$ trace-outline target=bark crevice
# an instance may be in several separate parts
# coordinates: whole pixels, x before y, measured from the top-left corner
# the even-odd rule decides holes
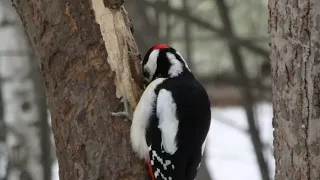
[[[320,40],[319,28],[317,26],[315,19],[320,9],[320,2],[315,0],[304,0],[300,1],[290,0],[269,0],[269,8],[270,12],[269,25],[271,54],[270,54],[272,69],[273,87],[274,125],[274,142],[275,150],[276,170],[275,179],[296,179],[307,180],[320,178],[318,171],[320,167],[320,150],[314,146],[319,146],[320,133],[317,131],[320,127],[319,119],[320,115],[319,102],[319,90],[320,72],[318,67],[319,61],[317,55],[318,49],[316,45]]]

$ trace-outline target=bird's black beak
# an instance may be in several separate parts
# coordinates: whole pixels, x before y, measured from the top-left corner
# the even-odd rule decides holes
[[[149,83],[149,78],[148,80],[145,76],[143,79],[143,84],[144,88],[146,88],[150,82]]]

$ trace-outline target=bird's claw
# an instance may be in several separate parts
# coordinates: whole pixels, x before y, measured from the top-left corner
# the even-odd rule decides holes
[[[125,121],[132,120],[132,114],[130,110],[130,105],[127,99],[123,98],[122,97],[120,101],[124,104],[124,111],[120,112],[110,112],[108,113],[112,116],[125,118],[124,119]]]

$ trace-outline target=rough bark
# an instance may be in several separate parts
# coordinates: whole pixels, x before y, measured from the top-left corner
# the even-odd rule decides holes
[[[320,167],[320,132],[319,134],[320,123],[319,119],[320,113],[319,105],[320,62],[320,54],[319,50],[320,46],[320,1],[316,0],[269,0],[269,29],[271,52],[271,59],[273,83],[273,100],[274,112],[273,127],[275,128],[274,135],[274,139],[276,166],[275,180],[289,180],[293,179],[306,180],[311,180],[320,179],[320,175],[319,171]]]
[[[141,82],[139,69],[139,55],[130,30],[129,21],[125,9],[121,6],[122,2],[113,0],[58,0],[52,1],[46,0],[40,1],[36,0],[20,1],[12,0],[14,5],[22,20],[31,41],[40,65],[44,79],[50,111],[52,116],[52,125],[56,146],[57,156],[59,164],[59,173],[60,179],[98,180],[109,179],[120,180],[146,179],[145,167],[132,152],[129,139],[129,128],[130,124],[109,115],[108,111],[119,111],[124,109],[118,98],[125,97],[130,101],[132,108],[136,106],[140,91],[138,86]]]

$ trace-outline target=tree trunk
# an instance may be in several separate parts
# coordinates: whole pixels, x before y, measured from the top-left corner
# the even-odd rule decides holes
[[[6,172],[8,161],[8,152],[6,144],[6,127],[4,121],[4,104],[2,96],[2,77],[0,74],[0,180],[5,180],[6,176]]]
[[[0,180],[5,180],[7,172],[6,174],[6,172],[8,161],[8,151],[6,143],[6,128],[4,120],[4,104],[2,94],[2,86],[3,78],[0,72]],[[7,16],[4,16],[3,10],[4,8],[2,3],[0,3],[0,29],[4,28],[6,25],[8,21],[6,17]]]
[[[273,98],[274,114],[273,125],[275,129],[274,134],[274,139],[276,166],[275,180],[289,180],[293,179],[306,180],[313,180],[320,179],[320,147],[319,143],[320,139],[320,122],[319,118],[320,114],[319,104],[320,76],[320,53],[319,49],[320,45],[320,14],[320,0],[269,0],[269,29],[271,44],[271,59],[273,83]]]
[[[4,108],[3,115],[4,123],[6,127],[6,144],[8,151],[8,167],[3,168],[7,170],[6,177],[9,180],[17,180],[21,179],[36,180],[51,180],[51,152],[50,133],[47,118],[47,111],[43,81],[39,76],[40,72],[36,65],[35,57],[32,54],[29,41],[21,25],[21,21],[16,13],[9,0],[4,0],[0,2],[1,9],[2,25],[0,35],[1,39],[0,46],[0,66],[1,88]]]
[[[39,61],[45,83],[52,120],[52,126],[56,145],[60,179],[98,180],[124,180],[145,179],[147,174],[142,162],[133,154],[129,139],[129,130],[130,124],[109,115],[108,111],[119,111],[124,109],[118,98],[124,97],[130,101],[132,109],[136,106],[140,93],[140,88],[141,81],[137,48],[130,31],[130,24],[125,9],[121,6],[123,1],[107,0],[57,0],[53,1],[45,0],[18,1],[12,0],[17,11],[20,15]]]

